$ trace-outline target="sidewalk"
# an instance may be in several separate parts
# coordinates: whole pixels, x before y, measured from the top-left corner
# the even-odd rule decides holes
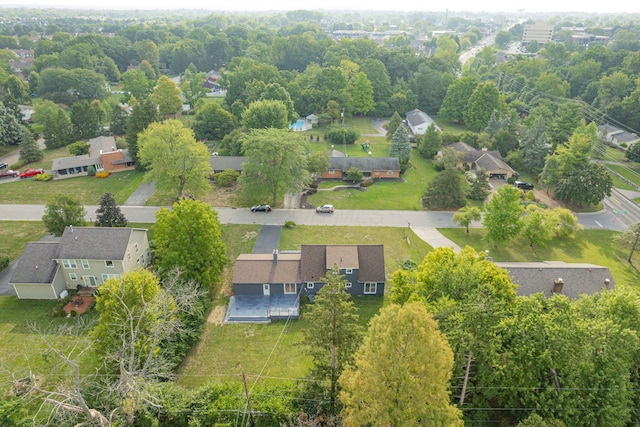
[[[411,226],[411,230],[421,239],[430,245],[434,248],[441,247],[449,247],[453,248],[454,252],[459,253],[461,249],[457,244],[447,238],[439,232],[436,228],[432,227],[421,227]]]

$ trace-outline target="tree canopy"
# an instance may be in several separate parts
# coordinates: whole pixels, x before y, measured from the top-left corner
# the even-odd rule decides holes
[[[138,156],[141,163],[147,170],[145,179],[154,181],[159,188],[177,190],[177,198],[182,197],[185,192],[192,195],[203,195],[211,188],[206,176],[212,173],[209,161],[210,155],[206,146],[196,141],[192,131],[184,127],[179,120],[169,120],[163,123],[152,123],[138,137],[139,152]]]
[[[84,207],[78,199],[69,195],[62,194],[57,196],[50,202],[46,204],[44,213],[42,220],[46,227],[48,232],[56,236],[61,236],[67,226],[82,226],[86,225],[85,217],[86,211]]]

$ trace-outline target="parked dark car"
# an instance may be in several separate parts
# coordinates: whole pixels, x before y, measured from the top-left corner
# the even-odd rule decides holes
[[[20,172],[9,169],[3,169],[5,170],[0,170],[0,178],[7,177],[14,177],[14,178],[19,176]]]
[[[0,170],[2,170],[8,167],[8,163],[4,162],[3,162],[1,163],[0,164]]]
[[[514,184],[517,188],[524,190],[531,190],[534,188],[533,184],[521,181],[515,181]]]
[[[257,205],[250,208],[251,212],[269,212],[273,209],[268,205]]]
[[[334,212],[334,208],[333,206],[329,204],[325,204],[316,208],[316,212],[319,213],[332,213]]]

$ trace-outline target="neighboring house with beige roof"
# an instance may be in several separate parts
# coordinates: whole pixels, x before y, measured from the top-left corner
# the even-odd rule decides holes
[[[123,170],[133,166],[133,161],[126,149],[117,149],[114,136],[101,136],[89,140],[90,149],[89,154],[59,158],[54,159],[52,165],[52,172],[55,177],[66,176],[76,174],[86,174],[89,167],[93,166],[97,172],[102,171],[114,171]]]
[[[443,148],[451,148],[459,153],[459,167],[473,171],[479,169],[486,171],[490,178],[498,178],[507,179],[511,177],[516,173],[503,159],[498,151],[493,151],[479,150],[463,142],[448,144]]]
[[[302,294],[312,297],[325,285],[322,279],[335,264],[347,280],[346,291],[352,295],[362,295],[383,296],[385,280],[384,245],[302,245],[301,250],[281,253],[276,250],[271,254],[242,254],[236,260],[233,277],[234,295],[231,299],[226,319],[227,322],[267,322],[272,319],[287,318],[297,318],[299,313],[299,298]]]
[[[67,227],[58,242],[32,242],[28,243],[9,281],[13,286],[19,299],[55,299],[60,297],[61,292],[67,289],[75,289],[79,286],[95,288],[111,277],[117,277],[126,272],[146,267],[150,260],[150,251],[146,229],[97,227]]]

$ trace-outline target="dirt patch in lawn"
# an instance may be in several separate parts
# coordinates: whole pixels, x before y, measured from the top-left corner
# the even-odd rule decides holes
[[[207,319],[207,322],[216,325],[220,325],[222,324],[224,320],[225,308],[224,306],[215,306],[211,311]]]
[[[236,207],[238,202],[237,197],[237,192],[240,187],[234,186],[228,187],[224,187],[213,185],[212,190],[207,193],[203,198],[202,196],[202,201],[216,207]]]

